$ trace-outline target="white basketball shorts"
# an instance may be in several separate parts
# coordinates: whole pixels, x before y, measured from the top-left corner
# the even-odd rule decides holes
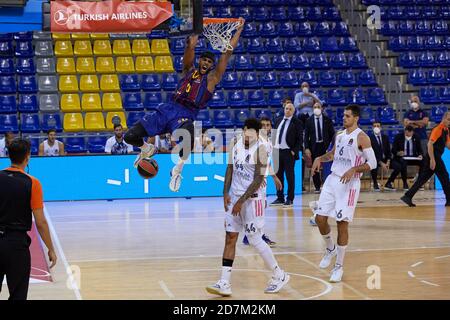
[[[225,232],[240,232],[244,231],[245,234],[252,234],[260,231],[264,228],[265,218],[264,220],[265,208],[265,199],[249,199],[245,201],[243,205],[239,215],[235,216],[232,215],[232,210],[233,206],[238,200],[240,196],[231,195],[231,203],[229,209],[226,213],[225,218]]]

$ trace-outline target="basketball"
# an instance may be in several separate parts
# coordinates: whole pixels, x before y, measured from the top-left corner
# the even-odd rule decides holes
[[[143,158],[138,164],[138,172],[142,178],[147,179],[148,179],[152,178],[156,176],[158,172],[158,165],[155,159],[151,158]]]

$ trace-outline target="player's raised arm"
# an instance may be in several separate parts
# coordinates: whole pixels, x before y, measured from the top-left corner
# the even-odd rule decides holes
[[[183,59],[183,74],[190,70],[194,65],[195,55],[195,48],[197,44],[199,35],[194,34],[190,36],[189,36],[186,41],[186,45],[184,54]]]
[[[226,70],[228,62],[232,54],[234,49],[237,47],[239,39],[244,27],[245,20],[241,17],[241,23],[233,37],[230,41],[231,46],[233,47],[233,50],[229,50],[222,54],[217,64],[217,65],[211,75],[211,80],[213,83],[215,85],[220,82]]]

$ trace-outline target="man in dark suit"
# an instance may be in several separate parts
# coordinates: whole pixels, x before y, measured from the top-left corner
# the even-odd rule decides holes
[[[377,162],[377,168],[372,170],[371,171],[372,180],[373,180],[374,191],[380,191],[379,185],[377,181],[378,170],[381,168],[385,174],[389,169],[392,156],[391,155],[391,148],[388,136],[381,132],[381,124],[378,120],[373,123],[373,133],[369,135],[371,142],[371,144],[375,154]]]
[[[334,136],[335,132],[332,120],[323,113],[322,103],[316,102],[313,108],[313,115],[306,120],[304,139],[305,151],[305,157],[309,157],[312,158],[312,162],[318,157],[324,155]],[[313,180],[315,188],[315,193],[320,193],[320,189],[322,182],[320,172],[316,172],[313,176]]]
[[[275,166],[276,175],[283,184],[283,188],[277,192],[277,198],[271,205],[277,206],[292,207],[295,193],[295,174],[294,169],[295,161],[299,159],[299,152],[302,151],[303,128],[299,119],[294,116],[295,112],[295,106],[289,101],[284,104],[284,116],[279,118],[275,121],[276,137],[275,135],[273,159]],[[284,202],[284,176],[285,172],[288,185],[288,193],[287,200]]]
[[[414,133],[414,128],[411,126],[406,126],[404,133],[401,133],[395,136],[392,148],[392,156],[393,154],[392,167],[393,171],[386,184],[384,189],[391,190],[395,190],[392,185],[399,173],[401,173],[403,184],[403,189],[408,191],[409,187],[407,181],[407,167],[413,165],[421,167],[423,155],[420,136]],[[416,159],[408,159],[410,158],[418,158]]]

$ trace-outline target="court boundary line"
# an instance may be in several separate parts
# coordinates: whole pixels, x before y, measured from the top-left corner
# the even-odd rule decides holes
[[[83,300],[81,294],[80,290],[71,272],[69,272],[70,268],[70,266],[62,248],[60,241],[55,229],[47,208],[44,205],[44,214],[48,223],[50,233],[52,234],[52,239],[55,246],[59,254],[59,256],[63,262],[65,270],[69,280],[72,287],[72,290],[77,300]]]

